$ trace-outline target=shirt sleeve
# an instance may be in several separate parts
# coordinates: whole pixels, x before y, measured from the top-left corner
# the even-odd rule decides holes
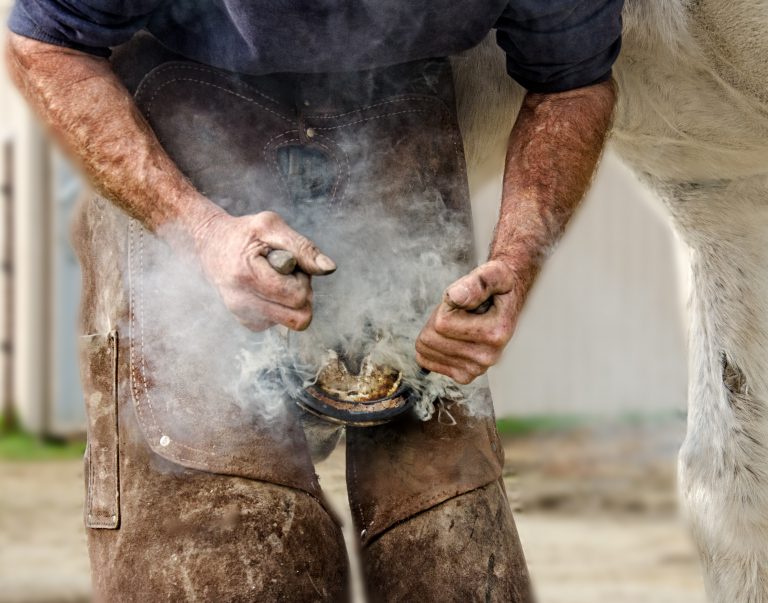
[[[10,30],[17,34],[44,42],[70,48],[105,57],[110,56],[109,48],[119,45],[127,41],[138,31],[144,28],[152,12],[161,4],[162,0],[16,0],[11,12],[8,23]]]
[[[623,0],[512,0],[496,24],[498,43],[507,55],[507,72],[519,83],[532,92],[549,93],[564,91],[598,83],[610,79],[612,66],[620,50]]]

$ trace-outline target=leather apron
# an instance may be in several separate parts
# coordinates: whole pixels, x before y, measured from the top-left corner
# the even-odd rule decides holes
[[[157,601],[179,584],[183,553],[172,544],[182,535],[191,551],[219,551],[216,562],[196,560],[191,571],[224,578],[227,555],[237,537],[226,529],[226,511],[236,505],[241,520],[248,505],[279,517],[290,512],[266,498],[249,498],[237,489],[253,481],[275,485],[282,496],[289,489],[294,513],[298,508],[314,527],[285,537],[283,551],[298,551],[304,538],[307,550],[296,563],[307,573],[334,575],[333,584],[343,582],[344,552],[317,556],[317,541],[339,546],[338,526],[327,515],[297,411],[288,400],[269,400],[269,420],[238,403],[236,392],[225,387],[233,346],[217,347],[215,335],[226,341],[240,327],[235,322],[189,323],[190,304],[202,312],[218,303],[214,296],[189,290],[192,278],[178,286],[163,280],[163,262],[173,261],[163,242],[102,198],[86,201],[76,220],[75,238],[83,269],[81,360],[88,419],[86,518],[94,573],[115,571],[116,577],[94,576],[98,597],[109,598],[115,592],[151,593]],[[462,145],[456,119],[451,72],[448,60],[429,60],[361,73],[247,76],[223,71],[174,57],[148,36],[139,36],[113,55],[113,64],[167,153],[198,190],[235,216],[270,209],[279,213],[290,223],[301,197],[286,178],[286,150],[300,148],[321,158],[326,181],[323,203],[338,209],[360,202],[359,190],[382,200],[393,218],[407,215],[402,199],[432,198],[436,190],[466,236],[461,261],[470,269],[471,220]],[[457,404],[451,409],[456,425],[410,417],[381,427],[348,429],[348,483],[353,514],[364,543],[403,520],[444,501],[499,480],[503,461],[488,392],[480,389],[471,414]],[[216,516],[197,537],[185,518]],[[195,366],[222,372],[220,380],[195,379]],[[211,588],[209,600],[237,599],[225,587]],[[408,237],[415,225],[402,218],[402,237]],[[271,600],[267,586],[256,599]],[[328,600],[341,596],[329,586]]]

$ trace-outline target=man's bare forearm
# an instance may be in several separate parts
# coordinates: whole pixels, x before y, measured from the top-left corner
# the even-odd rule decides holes
[[[25,96],[57,137],[81,163],[92,182],[103,195],[171,243],[175,249],[192,253],[205,274],[218,291],[224,304],[243,325],[254,330],[261,330],[277,323],[296,329],[305,329],[312,318],[310,275],[328,274],[336,265],[307,239],[293,230],[274,212],[262,212],[249,216],[232,217],[195,190],[163,150],[156,137],[106,60],[11,34],[7,50],[10,73]],[[263,256],[271,249],[283,249],[292,253],[301,269],[287,276],[277,273]]]
[[[194,189],[163,150],[154,134],[139,112],[130,95],[114,73],[106,60],[82,53],[10,34],[7,50],[7,60],[12,78],[28,101],[60,141],[79,161],[99,192],[154,231],[175,232],[185,237],[221,210]]]
[[[558,242],[569,220],[587,191],[602,151],[611,120],[615,99],[615,91],[612,81],[558,94],[528,94],[510,137],[507,155],[500,216],[491,250],[491,259],[501,259],[514,270],[519,287],[518,294],[521,303],[553,245]]]

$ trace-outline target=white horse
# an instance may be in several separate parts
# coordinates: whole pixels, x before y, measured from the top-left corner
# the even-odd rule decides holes
[[[688,431],[679,458],[680,495],[703,563],[708,596],[717,603],[768,603],[768,0],[628,0],[624,14],[624,49],[614,71],[620,93],[611,142],[622,157],[663,200],[679,235],[690,249],[692,283]],[[465,140],[472,192],[476,194],[490,178],[499,178],[507,137],[524,92],[506,76],[503,55],[491,40],[454,61],[461,124]]]

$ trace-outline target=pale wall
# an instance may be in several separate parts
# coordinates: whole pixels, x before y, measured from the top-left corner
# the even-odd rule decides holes
[[[683,295],[678,277],[681,251],[662,213],[659,202],[640,186],[628,169],[610,151],[606,156],[589,195],[562,242],[548,262],[530,298],[518,328],[501,364],[490,373],[498,414],[651,412],[684,411],[686,395],[686,367]],[[486,249],[501,182],[485,188],[475,206],[478,235],[482,249]]]

